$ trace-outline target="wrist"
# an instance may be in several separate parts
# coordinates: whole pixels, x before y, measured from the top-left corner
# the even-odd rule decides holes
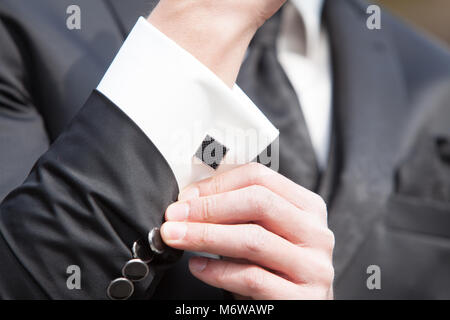
[[[161,0],[148,19],[149,22],[208,67],[230,87],[234,84],[243,58],[250,41],[257,29],[258,23],[246,16],[245,12],[241,12],[215,4],[211,5],[206,1],[185,1]]]

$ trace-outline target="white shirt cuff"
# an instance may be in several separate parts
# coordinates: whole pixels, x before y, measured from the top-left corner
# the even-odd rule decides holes
[[[210,70],[194,57],[141,17],[133,29],[101,81],[97,89],[134,121],[158,149],[172,169],[180,190],[193,182],[225,171],[253,160],[271,144],[278,136],[278,131],[244,93],[236,85],[232,90]],[[207,135],[227,148],[223,158],[215,169],[195,156]]]

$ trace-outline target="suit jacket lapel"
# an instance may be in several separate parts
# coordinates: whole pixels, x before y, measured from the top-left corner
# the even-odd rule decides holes
[[[335,195],[329,207],[329,223],[336,236],[335,263],[337,281],[354,254],[362,243],[376,220],[392,188],[392,180],[396,151],[399,147],[401,127],[405,125],[406,104],[405,89],[396,55],[390,42],[389,34],[384,30],[369,30],[366,26],[367,15],[365,6],[357,0],[342,1],[330,0],[325,3],[324,14],[330,35],[334,70],[334,99],[335,121],[340,161],[339,179],[335,184]]]

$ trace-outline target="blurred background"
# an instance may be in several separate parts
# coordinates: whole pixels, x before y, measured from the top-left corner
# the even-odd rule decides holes
[[[396,15],[401,17],[405,20],[423,30],[427,33],[437,38],[449,48],[450,48],[450,0],[373,0],[372,2],[381,4],[384,7],[388,9]]]

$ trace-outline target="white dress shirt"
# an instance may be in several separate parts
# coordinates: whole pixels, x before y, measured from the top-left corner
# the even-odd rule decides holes
[[[278,137],[278,131],[245,94],[236,86],[231,90],[216,75],[189,53],[150,24],[144,18],[140,18],[125,42],[97,88],[102,93],[136,123],[158,149],[169,165],[177,181],[180,190],[191,183],[251,161]],[[318,50],[314,50],[317,41],[326,39],[323,32],[315,33],[314,28],[321,24],[314,19],[313,11],[309,11],[304,20],[307,27],[306,38],[298,37],[299,42],[293,43],[299,48],[294,50],[286,42],[296,33],[288,27],[292,22],[287,13],[283,22],[283,30],[280,36],[279,55],[282,64],[299,97],[319,162],[325,157],[329,120],[329,108],[325,107],[327,100],[326,65],[324,56],[319,56],[317,52],[323,53],[326,44],[317,44]],[[207,135],[211,136],[227,148],[227,152],[221,164],[216,170],[201,162],[195,155]],[[307,39],[308,56],[303,50],[305,46],[298,45]],[[306,2],[322,2],[316,0],[298,1],[299,4]],[[314,112],[314,104],[318,105],[319,110]],[[325,94],[318,95],[319,90],[324,90]],[[310,78],[315,85],[307,84]],[[321,16],[319,7],[317,17]]]
[[[191,183],[228,170],[236,166],[250,162],[266,149],[278,136],[279,132],[245,94],[236,85],[232,90],[210,70],[189,53],[178,45],[141,17],[129,35],[97,88],[103,94],[126,114],[148,137],[164,157],[174,174],[180,190]],[[195,156],[207,136],[212,137],[226,147],[228,151],[217,170],[205,164]]]
[[[330,143],[332,106],[332,81],[329,42],[327,33],[321,22],[321,14],[324,0],[292,0],[284,7],[279,37],[277,38],[278,58],[298,97],[320,169],[325,169],[327,164]]]

